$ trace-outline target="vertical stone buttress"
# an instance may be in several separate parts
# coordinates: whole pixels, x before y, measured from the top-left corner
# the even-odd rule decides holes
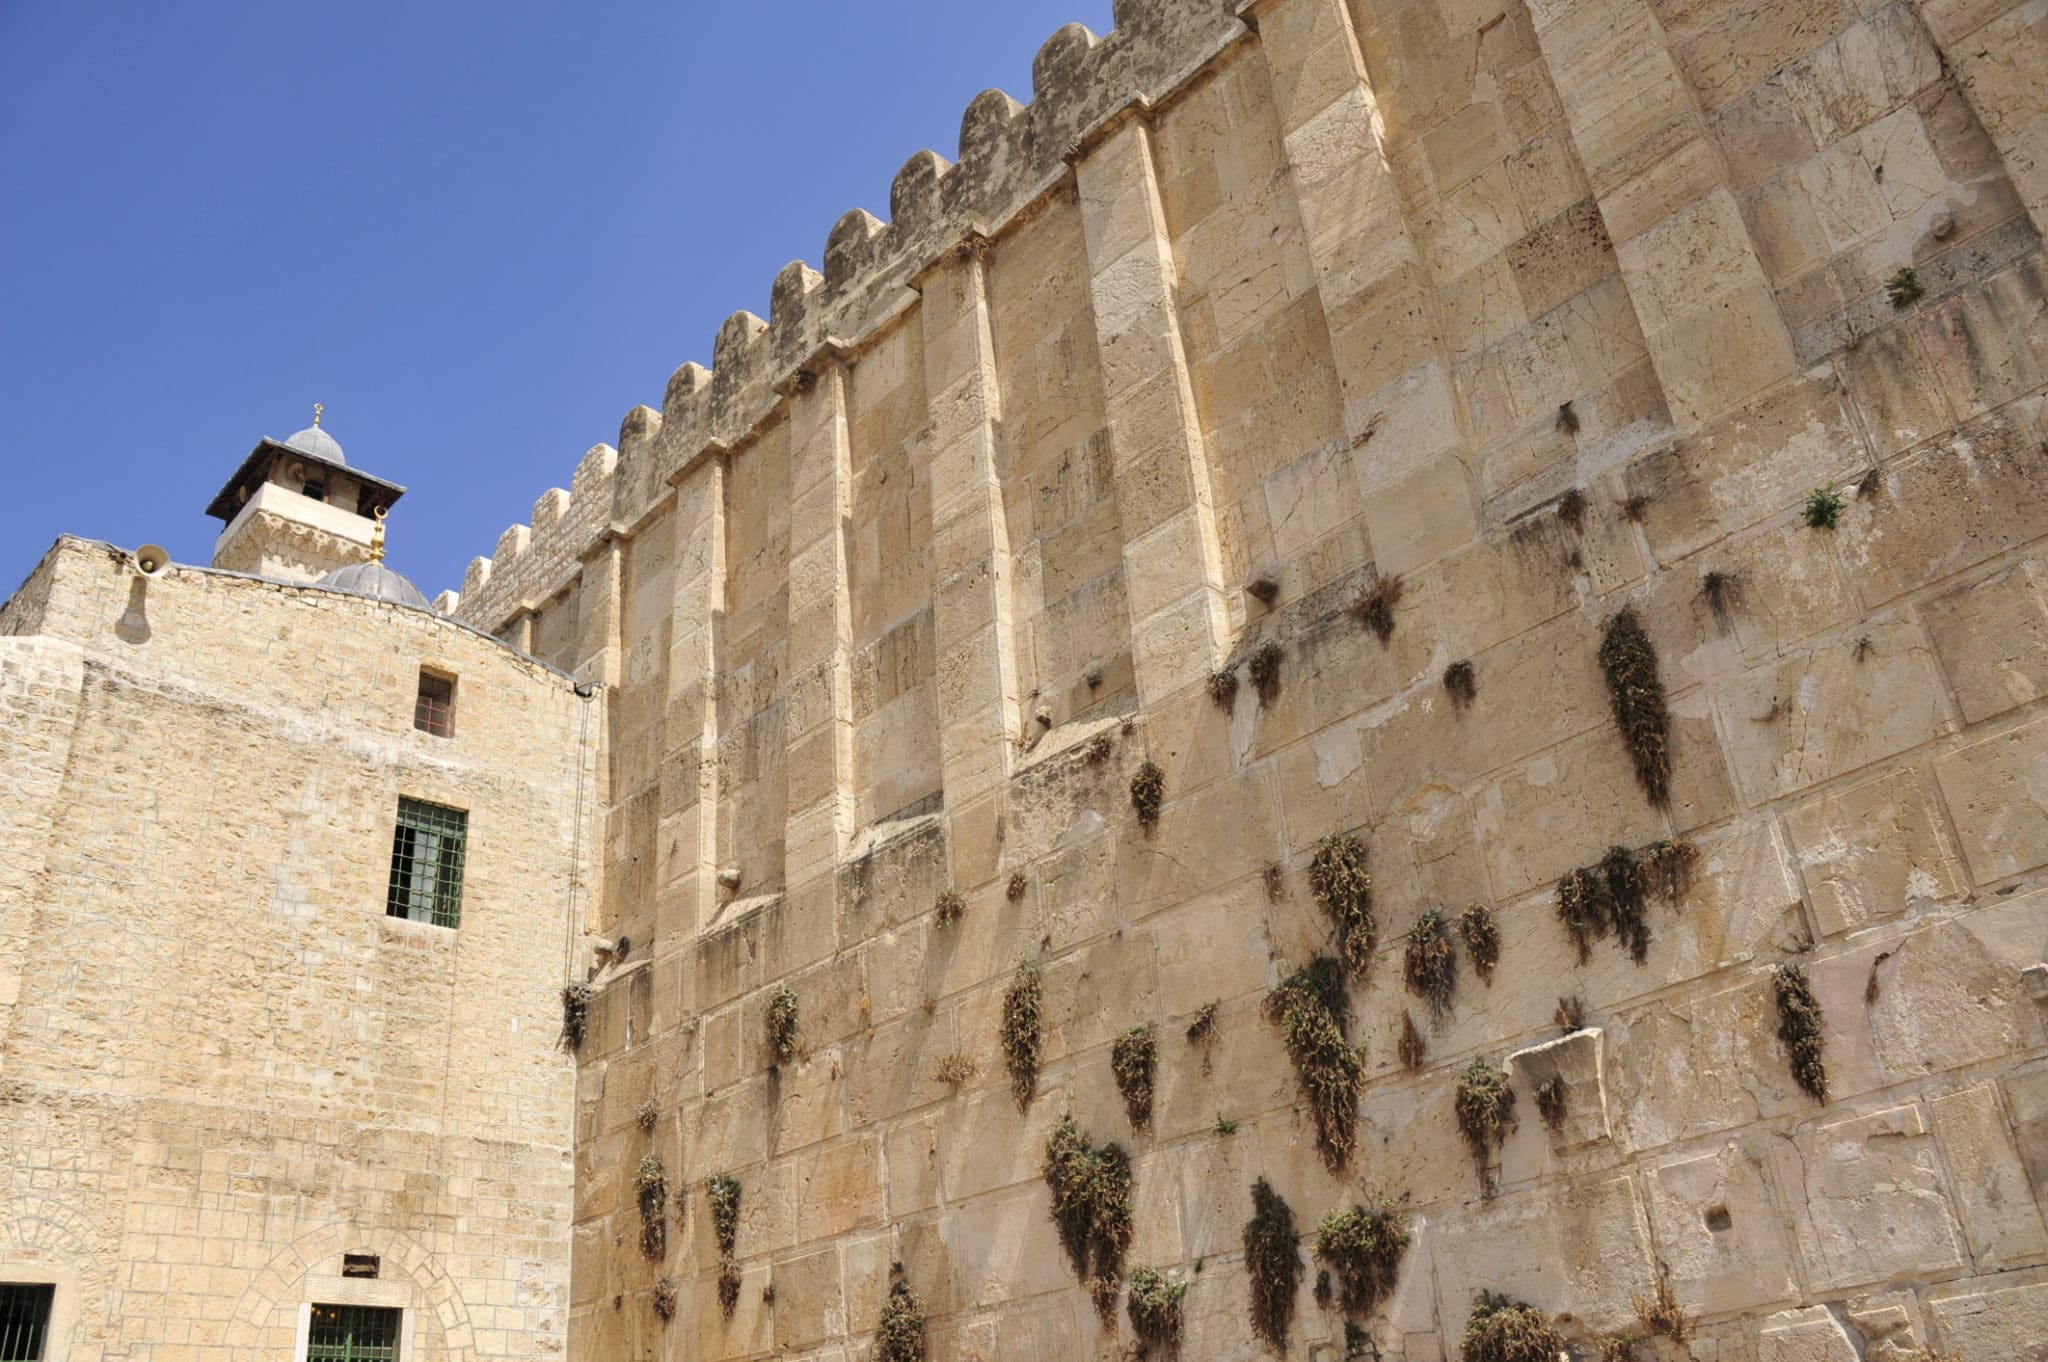
[[[987,292],[986,243],[976,238],[917,278],[929,423],[934,605],[933,621],[943,796],[953,829],[954,880],[967,885],[987,877],[961,863],[966,856],[991,858],[985,869],[992,874],[992,834],[1019,737],[1013,565],[996,456],[1001,410]]]
[[[710,921],[716,908],[717,803],[717,676],[726,594],[726,513],[727,451],[714,447],[690,462],[673,478],[676,546],[660,787],[659,933],[665,939],[687,939]]]
[[[1793,343],[1690,84],[1647,0],[1551,0],[1529,6],[1534,27],[1616,254],[1674,421],[1682,430],[1696,426],[1798,372]]]
[[[790,549],[787,652],[785,890],[793,894],[819,876],[832,875],[851,838],[854,822],[853,737],[850,653],[852,624],[845,531],[851,508],[851,461],[847,370],[841,358],[828,350],[812,360],[791,384]]]
[[[1177,309],[1177,274],[1146,118],[1133,107],[1075,161],[1120,525],[1139,703],[1148,708],[1213,671],[1228,645],[1230,628],[1209,472]]]
[[[1919,0],[1919,11],[1965,97],[1998,150],[2009,177],[2038,230],[2048,234],[2048,0]]]
[[[1435,557],[1473,530],[1465,407],[1456,397],[1429,279],[1404,216],[1357,34],[1344,0],[1259,0],[1242,12],[1258,33],[1329,335],[1343,402],[1343,434],[1359,449],[1368,530],[1378,567],[1394,574]],[[1430,517],[1411,514],[1417,503],[1440,510]]]
[[[613,525],[583,554],[578,584],[578,638],[573,673],[580,683],[599,685],[602,698],[591,703],[607,705],[621,678],[624,575],[627,534]],[[583,878],[574,901],[579,905],[579,920],[569,926],[572,941],[592,919],[593,906],[603,903],[605,869],[610,861],[602,844],[610,801],[610,762],[606,759],[605,736],[607,728],[602,709],[591,713],[589,733],[595,748],[584,756],[590,767],[590,781],[583,791],[582,855],[575,872]],[[576,972],[571,960],[569,974]]]

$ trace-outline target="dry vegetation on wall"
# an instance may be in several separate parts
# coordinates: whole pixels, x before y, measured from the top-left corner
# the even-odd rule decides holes
[[[1467,659],[1451,663],[1442,674],[1442,683],[1455,708],[1462,709],[1470,705],[1476,698],[1476,676],[1473,663]]]
[[[1183,1300],[1188,1288],[1187,1283],[1172,1281],[1149,1266],[1137,1268],[1131,1275],[1126,1310],[1141,1356],[1149,1355],[1154,1349],[1170,1352],[1179,1347],[1183,1326]]]
[[[657,1318],[665,1323],[673,1320],[677,1307],[677,1287],[673,1277],[663,1276],[654,1283],[651,1293],[650,1304]]]
[[[1440,910],[1430,909],[1422,914],[1408,936],[1404,962],[1404,981],[1409,992],[1427,1003],[1433,1021],[1440,1026],[1449,1015],[1456,988],[1457,966],[1456,952],[1449,924]]]
[[[593,997],[593,987],[585,982],[573,982],[564,985],[561,991],[562,1013],[561,1046],[572,1053],[579,1050],[586,1036],[589,1007]]]
[[[1243,1231],[1244,1262],[1250,1281],[1250,1318],[1257,1334],[1278,1352],[1285,1352],[1303,1265],[1298,1250],[1299,1238],[1291,1208],[1263,1177],[1252,1188],[1254,1210]]]
[[[1778,1036],[1786,1049],[1792,1074],[1799,1087],[1817,1101],[1826,1102],[1830,1090],[1824,1059],[1824,1018],[1805,970],[1795,963],[1777,966],[1774,977],[1774,992],[1779,1021]]]
[[[1684,1312],[1665,1274],[1661,1270],[1650,1297],[1633,1292],[1631,1298],[1641,1331],[1646,1337],[1661,1336],[1684,1348],[1693,1338],[1696,1325],[1694,1320]]]
[[[1483,1190],[1490,1195],[1492,1190],[1490,1162],[1515,1125],[1514,1108],[1517,1099],[1507,1076],[1483,1059],[1474,1059],[1459,1077],[1455,1095],[1455,1111],[1460,1130],[1473,1156]]]
[[[659,1110],[655,1101],[650,1098],[641,1103],[635,1113],[635,1124],[642,1132],[652,1132],[658,1123],[659,1117]]]
[[[1405,592],[1402,581],[1398,575],[1379,578],[1374,584],[1362,591],[1350,609],[1350,613],[1372,632],[1382,645],[1389,643],[1396,621],[1394,610]]]
[[[873,1362],[925,1362],[926,1355],[924,1315],[921,1300],[910,1290],[902,1263],[892,1265],[890,1289],[877,1321]]]
[[[644,1256],[657,1261],[665,1255],[667,1244],[666,1206],[668,1195],[668,1185],[664,1163],[658,1152],[648,1152],[639,1162],[635,1179],[637,1202],[641,1221],[640,1248]]]
[[[1404,1010],[1402,1016],[1402,1031],[1397,1044],[1397,1054],[1403,1065],[1410,1070],[1421,1069],[1426,1059],[1427,1048],[1425,1040],[1410,1013]]]
[[[1112,1318],[1124,1262],[1133,1233],[1133,1181],[1129,1157],[1119,1145],[1093,1147],[1068,1114],[1047,1137],[1041,1174],[1051,1194],[1051,1216],[1066,1254],[1078,1280],[1087,1286],[1106,1325]]]
[[[1239,679],[1235,668],[1224,668],[1211,673],[1207,685],[1209,696],[1216,705],[1227,713],[1234,707],[1234,702],[1239,686]]]
[[[1141,765],[1133,777],[1130,786],[1130,798],[1141,827],[1148,834],[1156,828],[1163,803],[1165,786],[1164,771],[1148,758]]]
[[[1611,847],[1599,863],[1571,871],[1560,879],[1556,893],[1556,913],[1577,949],[1582,965],[1590,959],[1592,941],[1614,935],[1636,964],[1645,963],[1652,936],[1646,913],[1647,900],[1653,896],[1675,906],[1688,890],[1694,878],[1698,852],[1688,840],[1666,838],[1650,844],[1639,853],[1620,846]]]
[[[1154,1089],[1154,1074],[1157,1057],[1157,1044],[1150,1024],[1143,1024],[1129,1029],[1118,1036],[1112,1047],[1112,1072],[1133,1129],[1142,1131],[1150,1126]]]
[[[1411,1239],[1407,1218],[1379,1199],[1368,1206],[1357,1205],[1328,1213],[1318,1225],[1315,1253],[1335,1274],[1339,1285],[1338,1300],[1345,1313],[1368,1314],[1390,1295],[1399,1277],[1400,1264]]]
[[[1269,640],[1251,655],[1248,664],[1248,674],[1261,705],[1270,705],[1279,693],[1284,650],[1279,643]]]
[[[1616,726],[1629,752],[1639,784],[1652,804],[1660,808],[1668,805],[1671,770],[1668,711],[1654,647],[1632,608],[1625,608],[1607,620],[1598,652]]]
[[[1362,979],[1369,975],[1376,947],[1377,929],[1372,907],[1371,883],[1365,846],[1357,835],[1347,831],[1329,835],[1319,840],[1307,871],[1312,894],[1335,928],[1339,956],[1351,974]]]
[[[1568,1114],[1566,1085],[1562,1075],[1552,1074],[1534,1087],[1534,1099],[1538,1112],[1546,1128],[1554,1133],[1560,1130]]]
[[[964,1052],[955,1052],[941,1057],[935,1064],[933,1072],[935,1079],[957,1089],[972,1081],[979,1074],[979,1064]]]
[[[1472,904],[1461,913],[1458,922],[1459,931],[1475,973],[1490,987],[1491,979],[1500,957],[1500,940],[1498,926],[1490,910],[1479,904]]]
[[[740,1278],[736,1249],[742,1187],[737,1180],[721,1173],[706,1180],[706,1199],[712,1218],[714,1237],[720,1254],[719,1297],[723,1313],[729,1318],[737,1306]]]
[[[1357,1104],[1365,1067],[1361,1055],[1348,1041],[1349,1007],[1341,967],[1334,958],[1320,957],[1288,978],[1269,995],[1264,1006],[1267,1018],[1278,1026],[1296,1072],[1302,1096],[1311,1108],[1319,1154],[1332,1173],[1341,1172],[1348,1164],[1355,1145]]]
[[[1028,962],[1020,962],[1004,996],[1001,1041],[1013,1094],[1021,1111],[1028,1107],[1035,1093],[1042,1042],[1041,1016],[1042,978],[1037,968]]]
[[[934,907],[934,921],[939,928],[949,928],[960,921],[966,910],[966,898],[956,889],[948,887],[937,894]]]
[[[765,1021],[767,1041],[774,1067],[791,1062],[796,1057],[799,1016],[797,996],[785,985],[777,985],[770,995]]]
[[[1462,1362],[1555,1362],[1562,1356],[1568,1356],[1566,1341],[1546,1314],[1528,1303],[1484,1290],[1476,1298],[1462,1337]]]

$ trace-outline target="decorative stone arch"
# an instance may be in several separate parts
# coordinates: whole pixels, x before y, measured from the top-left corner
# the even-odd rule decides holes
[[[321,1264],[336,1260],[345,1251],[368,1251],[378,1253],[383,1265],[380,1281],[395,1275],[414,1287],[412,1310],[414,1349],[426,1345],[447,1362],[476,1362],[474,1334],[458,1285],[425,1248],[405,1233],[379,1227],[359,1227],[336,1220],[307,1233],[276,1254],[244,1292],[232,1313],[225,1342],[239,1347],[267,1349],[263,1355],[285,1356],[296,1338],[301,1306],[307,1302],[305,1281]]]
[[[95,1251],[95,1235],[90,1221],[76,1208],[64,1202],[40,1195],[21,1195],[0,1203],[0,1282],[53,1283],[55,1289],[44,1356],[45,1362],[66,1362],[86,1296],[104,1296],[106,1282],[102,1255]]]

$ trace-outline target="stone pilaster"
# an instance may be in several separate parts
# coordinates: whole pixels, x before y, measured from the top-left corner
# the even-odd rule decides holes
[[[1108,426],[1110,432],[1139,701],[1149,708],[1185,686],[1204,680],[1227,648],[1230,631],[1209,473],[1177,310],[1175,267],[1147,122],[1135,109],[1075,162]]]
[[[676,549],[659,799],[660,859],[657,875],[661,935],[693,933],[710,920],[716,908],[718,766],[717,762],[717,678],[726,590],[726,453],[717,449],[685,466],[675,477],[674,529]]]
[[[2048,234],[2048,6],[2037,0],[1919,0],[1920,14],[1960,87],[2002,157],[2008,175],[2038,229]]]

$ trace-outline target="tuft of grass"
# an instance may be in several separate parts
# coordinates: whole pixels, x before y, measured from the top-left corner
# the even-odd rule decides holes
[[[1774,979],[1774,991],[1779,1020],[1778,1037],[1787,1049],[1792,1075],[1799,1087],[1817,1101],[1825,1102],[1830,1092],[1824,1057],[1825,1040],[1823,1015],[1804,968],[1793,963],[1776,967]]]
[[[1592,941],[1614,934],[1636,963],[1644,963],[1652,936],[1645,913],[1645,899],[1652,882],[1640,859],[1627,848],[1615,846],[1597,865],[1575,869],[1560,879],[1556,895],[1556,913],[1576,946],[1582,964],[1590,959]]]
[[[1642,494],[1632,494],[1621,503],[1621,511],[1624,520],[1630,523],[1640,523],[1645,519],[1650,500],[1649,496]]]
[[[640,1161],[634,1178],[641,1224],[640,1248],[644,1256],[651,1260],[659,1260],[665,1255],[667,1244],[666,1206],[668,1195],[668,1185],[664,1162],[658,1153],[649,1151]]]
[[[1568,1351],[1565,1339],[1545,1313],[1528,1303],[1484,1290],[1476,1296],[1473,1312],[1468,1318],[1462,1338],[1462,1362],[1554,1362]]]
[[[1649,1298],[1632,1292],[1632,1301],[1642,1332],[1647,1336],[1662,1336],[1683,1347],[1692,1340],[1697,1323],[1683,1311],[1666,1276],[1661,1272]]]
[[[799,1016],[798,1000],[794,992],[785,985],[778,984],[770,997],[765,1021],[767,1041],[774,1065],[779,1066],[790,1062],[796,1057]]]
[[[677,1287],[673,1277],[663,1276],[654,1282],[651,1293],[651,1306],[657,1318],[664,1322],[671,1321],[676,1313],[677,1305]]]
[[[1459,1127],[1473,1155],[1483,1189],[1490,1195],[1493,1186],[1489,1170],[1490,1161],[1516,1124],[1514,1113],[1516,1098],[1507,1076],[1481,1058],[1473,1060],[1460,1076],[1455,1092],[1455,1112]]]
[[[1029,882],[1027,876],[1021,871],[1013,873],[1006,885],[1006,901],[1015,902],[1021,899],[1028,890]]]
[[[1112,1073],[1134,1131],[1150,1127],[1158,1046],[1150,1023],[1130,1028],[1118,1036],[1112,1047]]]
[[[1165,788],[1164,772],[1148,758],[1141,765],[1133,777],[1130,786],[1130,798],[1142,829],[1148,834],[1156,828],[1160,816]]]
[[[729,1175],[717,1174],[707,1179],[705,1192],[712,1219],[714,1237],[720,1254],[719,1294],[722,1311],[729,1318],[736,1307],[740,1283],[740,1275],[736,1251],[737,1232],[741,1199],[741,1184]]]
[[[1099,1314],[1108,1309],[1105,1325],[1113,1316],[1116,1291],[1121,1282],[1123,1262],[1133,1234],[1133,1181],[1129,1157],[1119,1145],[1093,1147],[1067,1114],[1047,1137],[1041,1173],[1052,1197],[1050,1214],[1076,1277],[1091,1288]]]
[[[873,1355],[874,1362],[926,1362],[925,1320],[921,1301],[910,1289],[901,1265],[897,1264],[892,1270],[890,1290],[878,1318]]]
[[[1642,875],[1650,893],[1667,903],[1675,905],[1690,890],[1696,874],[1699,854],[1697,848],[1690,840],[1682,838],[1662,838],[1648,845],[1639,853]]]
[[[1560,499],[1556,508],[1557,517],[1576,533],[1583,531],[1587,499],[1582,489],[1573,486]],[[1577,418],[1572,413],[1571,404],[1567,403],[1560,410],[1560,427],[1569,433],[1577,431]],[[1567,429],[1563,423],[1568,415],[1572,422]]]
[[[1019,962],[1004,997],[1001,1040],[1013,1094],[1021,1111],[1028,1108],[1035,1091],[1042,1044],[1042,978],[1037,968],[1028,962]]]
[[[1087,763],[1092,766],[1098,766],[1107,762],[1114,753],[1114,739],[1110,733],[1105,731],[1092,738],[1084,750],[1084,756]]]
[[[1561,1075],[1553,1074],[1536,1086],[1534,1093],[1535,1104],[1545,1127],[1554,1133],[1560,1130],[1568,1113],[1566,1087]]]
[[[1404,1009],[1401,1034],[1397,1044],[1397,1054],[1404,1067],[1411,1070],[1421,1069],[1426,1059],[1426,1043],[1411,1014]]]
[[[1371,1206],[1358,1205],[1328,1212],[1318,1226],[1315,1253],[1335,1274],[1339,1285],[1338,1300],[1346,1314],[1368,1314],[1391,1293],[1398,1279],[1401,1262],[1411,1239],[1407,1218],[1377,1198]]]
[[[1476,697],[1476,676],[1471,660],[1462,660],[1450,664],[1442,674],[1442,683],[1455,708],[1462,709],[1470,705]]]
[[[635,1123],[642,1132],[651,1132],[659,1121],[659,1109],[657,1103],[650,1097],[641,1103],[635,1113]]]
[[[949,887],[939,892],[935,901],[935,924],[941,928],[950,928],[961,920],[966,910],[966,900],[964,895],[954,888]]]
[[[1491,912],[1484,905],[1475,903],[1467,907],[1460,915],[1458,922],[1459,931],[1476,974],[1489,985],[1500,956],[1500,940],[1498,927]]]
[[[1291,1208],[1263,1177],[1252,1188],[1254,1210],[1243,1231],[1244,1260],[1250,1280],[1250,1318],[1256,1333],[1277,1351],[1285,1354],[1303,1264],[1298,1253],[1299,1237]]]
[[[1844,499],[1832,485],[1810,489],[1803,504],[1802,519],[1808,528],[1832,531],[1837,527],[1844,505]]]
[[[1903,310],[1924,296],[1924,289],[1918,278],[1916,269],[1910,265],[1903,266],[1885,280],[1884,286],[1887,298],[1895,310]]]
[[[1239,679],[1235,668],[1226,668],[1211,672],[1207,683],[1208,693],[1213,703],[1228,713],[1232,709],[1239,686]]]
[[[1362,591],[1349,609],[1350,613],[1375,635],[1383,645],[1387,644],[1395,627],[1395,608],[1403,596],[1404,588],[1400,576],[1394,575],[1379,578],[1372,586]]]
[[[1264,605],[1269,606],[1275,601],[1280,593],[1280,584],[1276,575],[1272,571],[1262,573],[1247,584],[1246,589],[1247,593]]]
[[[1188,1288],[1186,1283],[1171,1281],[1152,1267],[1142,1265],[1131,1273],[1126,1312],[1139,1345],[1138,1354],[1143,1357],[1156,1347],[1169,1352],[1179,1347],[1183,1326],[1183,1299]]]
[[[1431,909],[1424,912],[1408,935],[1404,961],[1404,980],[1408,991],[1428,1005],[1433,1022],[1440,1025],[1449,1014],[1456,989],[1457,960],[1451,927],[1441,910]]]
[[[1699,596],[1708,606],[1715,618],[1723,627],[1727,625],[1731,608],[1739,589],[1739,574],[1717,570],[1710,570],[1702,575]]]
[[[1597,656],[1605,678],[1616,726],[1631,756],[1637,779],[1652,804],[1660,808],[1668,805],[1671,764],[1669,745],[1669,717],[1654,647],[1632,608],[1624,608],[1606,622]]]
[[[1562,434],[1573,435],[1579,432],[1580,420],[1571,401],[1560,404],[1555,421],[1556,427]],[[1576,488],[1568,495],[1579,495]]]
[[[1262,706],[1269,704],[1277,697],[1280,689],[1281,667],[1285,657],[1284,649],[1277,641],[1267,640],[1250,656],[1247,669],[1249,677]]]
[[[1355,1147],[1357,1099],[1363,1082],[1364,1064],[1360,1053],[1348,1043],[1349,1005],[1344,989],[1342,968],[1334,958],[1320,957],[1285,980],[1268,997],[1263,1007],[1268,1020],[1279,1026],[1305,1101],[1309,1104],[1316,1129],[1317,1147],[1328,1170],[1337,1174],[1345,1168]]]
[[[1369,975],[1376,945],[1377,931],[1371,900],[1371,882],[1365,845],[1356,834],[1346,831],[1325,836],[1318,842],[1307,872],[1312,893],[1336,929],[1338,953],[1348,970],[1361,979]]]
[[[571,982],[562,986],[561,997],[563,1016],[560,1039],[561,1047],[572,1053],[579,1051],[587,1032],[588,1011],[593,997],[593,987],[586,982]]]
[[[1261,872],[1262,885],[1267,899],[1270,903],[1279,903],[1285,894],[1285,867],[1281,861],[1268,862]]]
[[[1186,1029],[1185,1038],[1190,1045],[1205,1046],[1215,1039],[1215,1028],[1219,1002],[1211,1001],[1197,1010]]]
[[[1563,1034],[1569,1035],[1583,1029],[1585,1025],[1585,1001],[1578,995],[1560,996],[1552,1018]]]
[[[964,1052],[954,1052],[942,1057],[935,1063],[933,1073],[936,1079],[957,1089],[972,1081],[979,1073],[979,1063]]]
[[[1628,1336],[1619,1334],[1607,1334],[1595,1340],[1597,1351],[1597,1362],[1640,1362],[1635,1340]]]
[[[1237,1129],[1237,1123],[1227,1118],[1219,1110],[1212,1132],[1221,1137],[1227,1137],[1235,1134]]]

